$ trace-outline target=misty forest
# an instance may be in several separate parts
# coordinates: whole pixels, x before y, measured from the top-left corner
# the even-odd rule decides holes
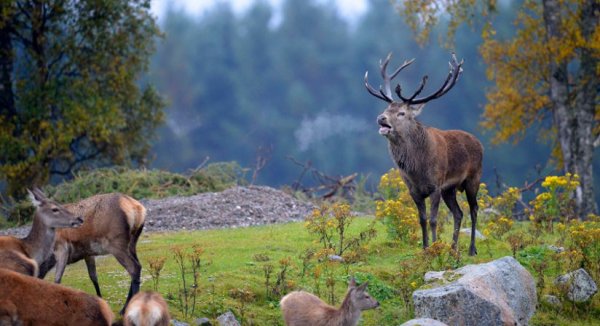
[[[398,324],[421,314],[415,298],[426,271],[454,269],[510,255],[531,281],[532,310],[524,314],[524,324],[595,324],[600,318],[600,297],[574,301],[554,279],[579,267],[599,282],[600,220],[597,214],[600,197],[600,98],[600,4],[595,0],[423,0],[367,0],[364,12],[351,16],[342,15],[336,0],[254,0],[243,10],[224,0],[197,12],[169,3],[158,14],[151,0],[77,1],[67,0],[0,0],[0,235],[33,232],[48,200],[78,228],[87,217],[84,207],[108,207],[91,200],[79,205],[84,219],[62,211],[46,195],[63,204],[103,193],[120,192],[112,197],[131,230],[128,259],[98,263],[101,284],[109,284],[104,296],[113,312],[126,307],[137,291],[152,289],[163,294],[173,317],[188,322],[202,315],[213,321],[229,309],[243,325],[293,324],[294,315],[280,299],[294,290],[305,289],[336,306],[345,292],[370,291],[374,298],[368,309],[381,306],[379,314],[364,312],[363,325]],[[202,212],[191,213],[204,200],[156,210],[157,200],[228,191],[263,191],[265,197],[271,189],[311,207],[301,217],[279,212],[272,222],[295,222],[261,228],[236,228],[255,224],[233,223],[233,229],[157,234],[152,231],[195,230],[228,227],[229,219],[252,205],[249,220],[272,209],[252,206],[278,202],[257,200],[245,206],[234,200],[226,201],[239,211],[230,214],[210,203]],[[395,121],[406,114],[411,128],[425,126],[428,148],[433,144],[440,154],[430,157],[389,135],[399,131]],[[0,267],[16,254],[20,268],[30,266],[41,279],[52,268],[36,254],[4,251],[15,238],[0,236]],[[86,266],[66,271],[65,284],[100,294],[97,279],[91,288],[84,268],[96,268],[86,255]],[[195,213],[228,219],[216,225],[183,225]],[[129,295],[122,294],[111,271],[121,270],[125,267],[131,280]],[[91,243],[87,255],[120,254],[123,250]],[[0,325],[5,315],[28,321],[18,310],[12,316],[0,292]],[[58,260],[58,282],[77,247],[71,244],[70,252]],[[381,71],[389,58],[388,74],[413,59],[390,83]],[[243,244],[243,256],[223,240],[230,236]],[[184,214],[162,224],[159,212]],[[561,306],[541,300],[555,294]],[[140,233],[142,241],[139,262],[135,248]],[[0,285],[11,275],[0,268]],[[470,233],[458,241],[460,225]],[[442,182],[424,185],[433,176]],[[59,231],[54,254],[58,256]]]

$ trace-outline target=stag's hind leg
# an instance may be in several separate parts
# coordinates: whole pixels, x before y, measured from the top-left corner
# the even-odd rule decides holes
[[[473,256],[477,254],[475,243],[476,229],[478,208],[477,197],[477,193],[479,189],[479,180],[468,183],[465,188],[466,197],[470,208],[471,224],[471,240],[469,252],[469,256]]]
[[[437,239],[437,216],[439,207],[440,199],[441,194],[439,190],[435,190],[430,196],[430,206],[431,210],[430,214],[429,225],[431,229],[432,237],[432,242],[435,242]]]
[[[458,239],[460,227],[463,215],[462,210],[461,210],[456,198],[456,188],[452,187],[442,191],[442,197],[446,205],[449,209],[453,215],[454,222],[452,247],[455,251],[457,249]]]

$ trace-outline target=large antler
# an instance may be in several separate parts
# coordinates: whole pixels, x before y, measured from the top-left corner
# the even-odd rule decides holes
[[[368,72],[367,70],[364,77],[365,85],[369,93],[376,97],[381,99],[389,103],[393,102],[392,93],[390,84],[391,80],[395,78],[399,73],[403,69],[414,61],[414,59],[405,62],[399,67],[389,76],[387,74],[387,67],[391,58],[391,54],[390,52],[384,61],[379,63],[384,85],[380,87],[379,92],[375,91],[368,83]]]
[[[417,90],[410,98],[406,98],[402,96],[401,92],[401,88],[400,84],[397,84],[395,91],[398,96],[404,103],[411,104],[418,104],[425,103],[429,101],[440,97],[447,93],[455,84],[459,77],[462,72],[462,67],[464,60],[459,63],[456,58],[455,53],[452,53],[452,61],[449,62],[450,70],[448,75],[442,86],[434,93],[426,97],[415,99],[417,95],[421,93],[427,81],[428,77],[427,75],[423,77],[421,84]]]

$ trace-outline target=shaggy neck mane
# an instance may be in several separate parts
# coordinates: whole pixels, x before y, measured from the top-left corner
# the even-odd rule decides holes
[[[389,139],[389,149],[394,160],[398,164],[399,168],[409,173],[415,171],[419,168],[429,149],[426,129],[418,120],[410,129],[404,132],[395,134],[394,137]]]

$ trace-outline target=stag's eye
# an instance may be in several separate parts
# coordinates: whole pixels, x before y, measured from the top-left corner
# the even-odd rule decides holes
[[[59,212],[59,209],[55,207],[53,207],[52,210],[52,212],[56,213]]]
[[[400,116],[404,116],[405,114],[405,112],[404,111],[400,111],[400,113],[399,111],[397,115]]]

